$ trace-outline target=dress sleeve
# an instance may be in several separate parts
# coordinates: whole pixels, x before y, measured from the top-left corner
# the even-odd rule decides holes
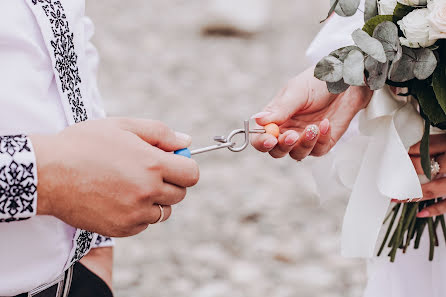
[[[24,220],[28,219],[36,215],[37,201],[37,171],[35,155],[30,139],[25,135],[9,135],[7,136],[0,136],[0,223]]]

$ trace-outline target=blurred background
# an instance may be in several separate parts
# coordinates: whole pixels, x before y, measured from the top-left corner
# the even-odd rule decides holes
[[[306,169],[290,159],[275,160],[250,148],[240,154],[222,150],[195,157],[201,168],[201,182],[189,194],[186,200],[175,208],[172,218],[164,224],[151,226],[144,233],[132,238],[117,240],[115,257],[114,288],[117,297],[164,296],[218,297],[290,297],[361,296],[365,280],[365,269],[361,261],[341,258],[339,250],[339,231],[345,205],[334,200],[320,207],[317,200],[314,185]],[[176,129],[194,136],[193,148],[213,144],[212,138],[242,127],[243,121],[261,109],[289,79],[310,65],[305,56],[305,50],[320,28],[319,21],[325,17],[329,7],[329,0],[282,0],[278,1],[258,0],[135,0],[131,1],[110,0],[105,1],[87,1],[87,12],[96,24],[95,43],[102,57],[99,80],[104,102],[110,116],[130,116],[160,119]]]

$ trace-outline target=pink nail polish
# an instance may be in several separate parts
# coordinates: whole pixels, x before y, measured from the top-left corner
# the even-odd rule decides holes
[[[299,134],[298,133],[294,133],[289,135],[288,135],[285,140],[285,144],[290,146],[295,144],[299,138]]]
[[[269,139],[265,140],[264,145],[265,148],[270,149],[276,146],[278,142],[278,140],[274,138],[273,139]]]
[[[424,209],[425,210],[420,211],[417,215],[418,218],[423,218],[430,217],[430,215],[429,211]]]
[[[327,135],[328,131],[329,131],[330,123],[328,119],[324,119],[320,124],[320,131],[322,135]]]
[[[271,112],[267,112],[263,111],[264,112],[260,112],[256,114],[255,114],[250,118],[252,119],[258,119],[262,118],[271,114]]]
[[[310,125],[310,126],[306,128],[305,133],[306,139],[307,141],[311,141],[315,139],[319,134],[319,128],[315,125]]]

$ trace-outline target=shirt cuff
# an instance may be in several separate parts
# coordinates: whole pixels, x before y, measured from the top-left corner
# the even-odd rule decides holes
[[[37,172],[35,154],[30,139],[25,135],[10,135],[8,136],[0,136],[0,222],[9,222],[28,219],[36,215],[37,201]]]
[[[113,238],[97,234],[97,237],[95,242],[92,247],[93,248],[110,247],[114,246],[115,244],[115,242]]]

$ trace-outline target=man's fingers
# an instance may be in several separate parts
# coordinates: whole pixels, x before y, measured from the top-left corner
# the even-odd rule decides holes
[[[446,192],[446,178],[440,178],[427,183],[422,185],[423,197],[423,199],[431,199],[444,196]]]
[[[254,148],[261,152],[268,152],[270,151],[277,145],[278,141],[275,137],[269,134],[265,133],[263,134],[256,135],[252,138],[251,142]]]
[[[293,130],[289,130],[285,132],[286,133],[280,135],[278,139],[278,145],[269,152],[272,157],[275,158],[282,158],[288,155],[288,154],[293,148],[299,139],[299,133]]]
[[[312,151],[318,140],[320,132],[318,126],[314,125],[309,125],[304,131],[297,143],[291,151],[290,154],[291,157],[296,160],[299,161],[307,157]]]
[[[435,204],[432,205],[427,207],[421,211],[417,214],[417,217],[422,218],[437,216],[441,215],[445,213],[446,213],[446,200],[435,203]]]
[[[160,151],[158,159],[159,159],[160,163],[162,177],[165,182],[174,185],[184,188],[193,186],[198,183],[199,177],[199,168],[197,164],[194,160],[170,153],[162,152]]]
[[[429,151],[431,155],[434,155],[446,152],[446,135],[444,134],[441,134],[437,135],[432,135],[430,138],[430,146]],[[411,155],[420,155],[420,143],[416,144],[410,148],[409,153]]]
[[[162,214],[159,204],[155,204],[150,207],[150,208],[148,216],[148,222],[146,223],[153,224],[157,223],[160,218],[161,218]],[[171,215],[172,211],[172,207],[167,205],[160,205],[163,209],[163,217],[161,221],[162,222],[168,220]]]
[[[319,127],[320,131],[320,135],[316,144],[313,149],[311,153],[311,155],[316,156],[322,156],[329,152],[331,148],[331,127],[328,119],[325,119],[320,123]]]
[[[120,127],[139,136],[142,140],[165,151],[169,152],[189,147],[191,143],[191,136],[179,132],[175,132],[163,123],[159,121],[144,119],[122,118],[124,119],[118,119]]]
[[[164,183],[160,190],[160,194],[154,202],[157,204],[164,205],[173,205],[177,204],[183,200],[186,196],[187,190],[186,188],[181,187],[167,183]]]

